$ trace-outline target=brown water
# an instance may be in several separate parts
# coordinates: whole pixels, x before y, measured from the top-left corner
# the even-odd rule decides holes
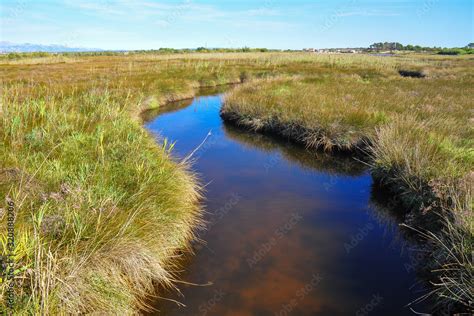
[[[159,114],[149,112],[146,127],[153,132],[176,142],[174,151],[177,157],[186,157],[211,133],[205,144],[194,153],[194,169],[198,172],[206,186],[206,204],[208,228],[199,234],[203,242],[194,244],[196,254],[183,261],[183,272],[179,276],[181,280],[198,285],[178,284],[179,291],[161,292],[163,298],[156,301],[157,315],[414,315],[406,305],[421,295],[413,265],[417,261],[408,244],[400,234],[395,216],[382,207],[370,175],[363,165],[351,158],[333,157],[318,153],[312,153],[290,143],[246,132],[225,124],[219,116],[221,94],[204,96],[170,105]],[[429,311],[427,302],[412,307],[419,312]],[[186,306],[180,306],[168,299],[179,301]]]

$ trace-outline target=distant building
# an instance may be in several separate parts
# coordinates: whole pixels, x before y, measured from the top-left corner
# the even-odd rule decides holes
[[[339,53],[352,53],[350,54],[360,53],[363,51],[362,50],[358,48],[334,48],[320,49],[308,48],[304,48],[303,51],[306,52],[312,52],[320,54]]]

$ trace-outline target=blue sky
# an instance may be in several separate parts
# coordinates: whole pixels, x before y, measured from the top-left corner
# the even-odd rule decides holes
[[[150,49],[162,47],[180,48],[205,46],[210,47],[258,47],[299,49],[306,47],[350,47],[367,46],[374,42],[387,41],[444,47],[463,46],[473,41],[473,0],[318,0],[310,1],[246,0],[242,1],[180,0],[175,1],[149,0],[44,1],[32,0],[1,0],[1,40],[18,43],[55,44],[70,46],[109,49]]]

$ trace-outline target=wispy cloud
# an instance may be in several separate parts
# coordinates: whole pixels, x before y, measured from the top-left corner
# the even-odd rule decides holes
[[[216,6],[196,3],[192,0],[183,0],[171,4],[167,3],[160,3],[148,1],[117,0],[81,1],[79,2],[71,0],[67,0],[65,3],[70,6],[89,13],[105,16],[121,15],[122,16],[139,16],[143,17],[154,16],[164,16],[173,14],[186,8],[186,15],[192,16],[200,20],[206,20],[218,18],[239,17],[249,17],[278,16],[282,14],[276,9],[262,7],[262,8],[237,11],[225,10],[221,9]]]
[[[234,26],[241,28],[248,28],[256,30],[271,30],[273,31],[279,29],[287,30],[291,28],[296,27],[296,25],[292,23],[280,21],[263,21],[243,20],[238,20],[240,21],[231,22],[229,23],[233,25]]]
[[[156,2],[148,0],[140,0],[136,1],[128,0],[104,0],[92,1],[90,0],[78,2],[71,0],[65,1],[69,7],[79,10],[85,14],[91,15],[97,18],[125,22],[141,23],[144,21],[162,29],[169,28],[178,23],[204,23],[223,24],[241,28],[253,28],[269,30],[290,28],[295,25],[287,21],[282,21],[283,13],[274,5],[271,6],[263,5],[248,9],[242,8],[237,10],[218,4],[213,5],[209,4],[198,3],[193,0],[184,0],[173,2]]]
[[[71,0],[68,0],[64,3],[69,6],[82,11],[99,15],[103,16],[114,15],[125,15],[127,11],[125,7],[121,6],[117,6],[115,2],[107,0],[91,1],[81,1],[79,2]]]
[[[339,17],[360,16],[400,16],[400,13],[384,11],[374,10],[356,10],[354,11],[339,12],[335,15]]]
[[[248,16],[280,16],[283,14],[279,10],[267,8],[261,7],[263,8],[248,10],[240,12],[241,13]]]

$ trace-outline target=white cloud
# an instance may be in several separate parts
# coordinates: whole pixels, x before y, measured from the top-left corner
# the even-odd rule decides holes
[[[273,8],[267,8],[263,7],[255,9],[236,11],[223,10],[213,5],[198,4],[191,0],[183,0],[172,4],[168,4],[148,1],[116,0],[80,1],[67,0],[65,3],[70,6],[88,13],[105,17],[115,17],[135,19],[150,17],[162,17],[166,19],[168,17],[181,17],[186,20],[195,21],[212,21],[216,19],[221,19],[249,17],[253,18],[277,16],[282,15],[279,11]],[[164,22],[157,22],[163,24],[167,24]]]
[[[80,10],[104,16],[111,15],[125,15],[127,11],[126,11],[124,7],[120,7],[116,5],[113,1],[104,0],[94,1],[81,1],[79,2],[71,0],[66,0],[65,4]]]
[[[371,10],[357,10],[355,11],[339,12],[335,15],[339,17],[358,16],[399,16],[400,14],[398,13],[385,11]]]
[[[230,23],[235,26],[241,28],[250,28],[256,30],[263,30],[267,29],[272,31],[278,29],[289,30],[287,29],[295,27],[295,25],[291,23],[286,22],[274,21],[268,21],[242,20],[238,20],[240,21],[230,22]]]
[[[280,16],[281,14],[281,12],[275,9],[261,8],[257,9],[254,9],[241,12],[245,15],[252,16]]]

